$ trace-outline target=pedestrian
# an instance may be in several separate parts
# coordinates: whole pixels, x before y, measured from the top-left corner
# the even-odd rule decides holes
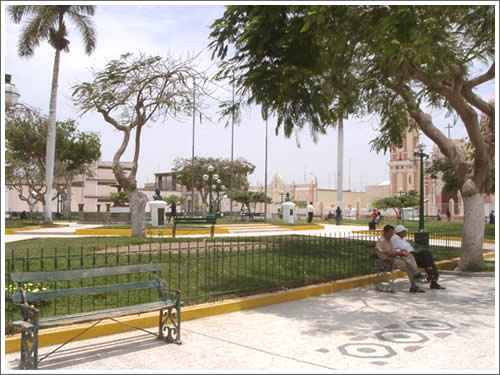
[[[375,222],[375,220],[377,216],[377,210],[374,208],[371,215],[371,221],[374,222]]]
[[[377,215],[374,220],[375,224],[379,224],[382,217],[381,212],[377,210]]]
[[[336,225],[340,225],[341,220],[342,216],[342,211],[339,206],[337,206],[336,213]]]
[[[451,214],[449,208],[449,206],[446,211],[446,214],[448,222],[450,221]]]
[[[492,210],[489,215],[489,224],[495,224],[495,217],[494,210]]]
[[[438,208],[437,214],[437,218],[436,216],[437,221],[441,221],[441,218],[440,211]]]
[[[307,216],[308,214],[307,222],[310,223],[312,222],[314,211],[314,205],[313,207],[312,202],[309,202],[309,205],[307,205]]]
[[[176,216],[176,205],[175,201],[172,201],[169,207],[170,207],[170,215],[168,219],[168,223],[170,223],[171,218]],[[175,222],[175,219],[174,220]]]

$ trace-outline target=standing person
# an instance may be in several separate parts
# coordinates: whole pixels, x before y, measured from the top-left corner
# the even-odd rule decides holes
[[[492,210],[489,215],[489,224],[495,224],[495,217],[494,210]]]
[[[381,212],[377,210],[377,215],[374,220],[375,224],[379,224],[382,216],[381,217]]]
[[[307,216],[308,214],[307,222],[310,223],[312,222],[314,210],[314,205],[313,207],[312,202],[309,202],[309,205],[307,207]]]
[[[337,206],[336,213],[336,225],[340,225],[341,219],[342,211],[339,206]]]
[[[436,282],[439,278],[439,274],[434,261],[431,251],[427,250],[421,250],[416,252],[409,242],[405,240],[408,230],[402,225],[397,225],[394,231],[395,233],[391,239],[393,249],[398,250],[405,250],[409,255],[414,257],[417,265],[420,267],[424,268],[428,276],[428,280],[431,280],[430,289],[446,289]]]
[[[172,201],[172,202],[169,207],[170,207],[170,215],[168,219],[168,223],[170,223],[171,218],[176,216],[176,205],[175,201]]]
[[[440,211],[438,208],[437,214],[437,218],[436,216],[437,221],[441,221],[441,218]]]
[[[447,208],[446,213],[447,219],[449,223],[451,215],[449,208]]]
[[[412,293],[424,293],[425,290],[416,285],[415,276],[418,270],[414,257],[405,250],[394,250],[391,240],[394,234],[394,227],[390,225],[386,225],[383,229],[383,234],[376,243],[376,248],[377,256],[384,261],[391,262],[398,268],[407,272],[410,283],[410,287],[409,291]]]
[[[377,216],[377,210],[375,209],[373,209],[371,216],[371,221],[374,222],[375,222],[375,220]]]

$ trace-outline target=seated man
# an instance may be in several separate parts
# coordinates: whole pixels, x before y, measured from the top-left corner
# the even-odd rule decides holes
[[[428,280],[431,280],[430,289],[445,289],[445,287],[442,287],[437,281],[439,277],[439,274],[434,261],[432,254],[429,250],[421,250],[416,252],[408,241],[403,238],[407,235],[408,230],[402,225],[398,225],[395,229],[395,233],[391,239],[391,242],[394,249],[399,250],[403,250],[407,251],[410,255],[414,257],[417,265],[420,267],[424,268],[428,276]]]
[[[415,276],[417,273],[417,265],[414,257],[405,250],[394,250],[391,240],[394,234],[394,227],[390,225],[385,225],[382,235],[377,242],[376,247],[377,254],[382,260],[391,262],[398,268],[407,272],[410,283],[410,292],[415,293],[417,292],[422,293],[426,291],[416,285]]]

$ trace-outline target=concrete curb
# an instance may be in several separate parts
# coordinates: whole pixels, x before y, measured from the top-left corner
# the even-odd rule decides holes
[[[353,278],[302,287],[282,291],[231,299],[217,303],[209,303],[184,307],[182,311],[182,321],[186,321],[199,318],[263,306],[331,293],[375,283],[375,274],[371,274]],[[89,324],[79,324],[65,327],[45,329],[39,332],[39,347],[63,343],[87,329]],[[111,321],[104,321],[75,340],[79,340],[126,332],[134,329]],[[157,312],[119,318],[118,320],[127,324],[142,328],[156,327],[158,323],[158,312]],[[12,353],[20,350],[20,333],[5,338],[5,353]],[[446,269],[458,264],[459,258],[436,262],[436,266],[440,269]],[[400,271],[395,271],[395,278],[405,277],[407,273]],[[484,254],[485,258],[490,258],[495,256],[494,252]]]

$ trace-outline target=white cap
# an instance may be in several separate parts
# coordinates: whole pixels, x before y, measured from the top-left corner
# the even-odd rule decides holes
[[[396,232],[394,233],[399,233],[404,231],[408,231],[407,228],[406,228],[402,225],[397,225],[394,231]]]

